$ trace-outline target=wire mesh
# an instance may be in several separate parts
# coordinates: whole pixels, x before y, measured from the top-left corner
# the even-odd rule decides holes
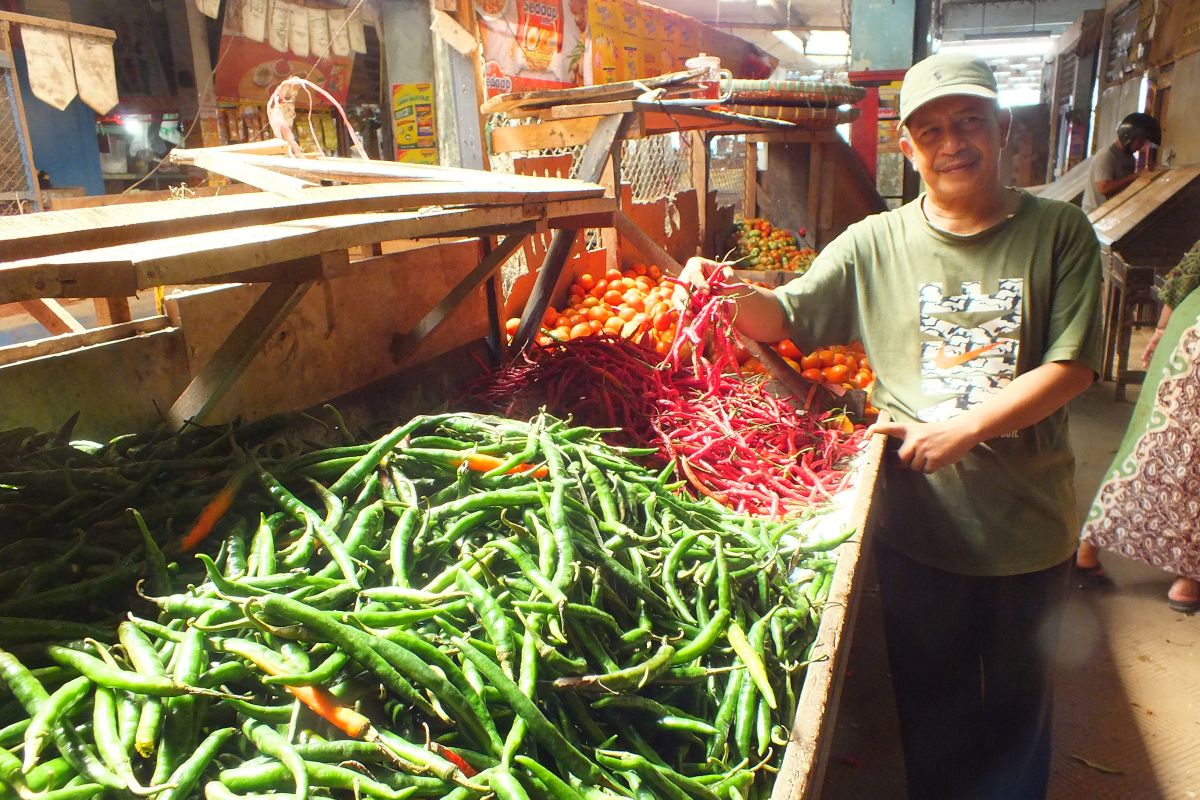
[[[715,191],[717,207],[733,207],[735,215],[742,215],[742,210],[746,177],[745,172],[746,146],[744,137],[739,135],[713,136],[710,141],[710,169],[709,174],[710,190]]]
[[[36,210],[32,184],[33,177],[26,155],[25,145],[16,102],[14,81],[15,75],[12,70],[0,67],[0,215],[16,215]]]

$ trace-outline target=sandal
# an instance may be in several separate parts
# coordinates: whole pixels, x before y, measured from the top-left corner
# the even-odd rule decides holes
[[[1073,566],[1074,582],[1077,588],[1083,590],[1108,587],[1112,585],[1112,580],[1107,575],[1102,565],[1098,564],[1090,567]]]
[[[1170,609],[1177,612],[1190,615],[1200,612],[1200,599],[1184,600],[1168,599],[1168,604]]]

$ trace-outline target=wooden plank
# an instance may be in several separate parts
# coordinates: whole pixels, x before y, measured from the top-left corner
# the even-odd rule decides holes
[[[208,186],[185,187],[185,191],[177,193],[173,190],[135,191],[127,194],[82,196],[78,197],[52,197],[49,210],[58,211],[160,201],[178,201],[182,202],[198,198],[248,193],[260,191],[255,187],[239,184],[212,187]]]
[[[638,226],[623,211],[619,211],[614,214],[614,225],[619,235],[625,239],[637,249],[645,258],[659,266],[663,272],[678,276],[684,268],[670,253]]]
[[[541,150],[571,147],[587,143],[595,135],[600,119],[593,117],[577,119],[560,120],[526,125],[495,127],[490,130],[489,143],[490,152],[494,154],[530,150]]]
[[[112,41],[116,39],[116,34],[113,30],[66,21],[0,10],[0,20],[21,25],[25,25],[77,34],[89,37],[104,39]]]
[[[515,175],[454,167],[329,157],[325,158],[299,159],[286,156],[246,154],[235,154],[234,158],[240,162],[286,175],[318,180],[336,180],[351,183],[389,183],[409,181],[462,181],[472,186],[482,186],[513,190],[526,189],[532,191],[578,190],[581,183],[567,178]],[[190,163],[216,148],[205,148],[193,150],[172,150],[172,157],[183,163]]]
[[[198,372],[167,413],[166,417],[169,425],[180,426],[189,421],[200,423],[242,373],[263,344],[312,285],[311,283],[295,284],[270,284],[209,360]]]
[[[876,434],[866,446],[866,459],[856,482],[857,493],[850,522],[857,532],[837,549],[838,559],[807,669],[783,761],[771,792],[771,800],[810,800],[819,796],[832,739],[839,701],[854,630],[854,623],[862,594],[862,579],[858,574],[868,546],[867,532],[874,521],[871,514],[873,494],[885,450],[886,437]]]
[[[811,145],[809,157],[809,167],[805,224],[816,232],[821,194],[821,175],[823,168],[824,147],[820,142],[815,142]]]
[[[81,333],[69,333],[30,342],[21,343],[0,348],[0,367],[130,337],[141,335],[166,328],[169,324],[166,316],[156,316],[150,318],[110,325],[88,330]]]
[[[464,240],[352,264],[353,272],[346,277],[319,282],[301,300],[250,363],[242,379],[236,382],[208,414],[210,424],[238,418],[253,419],[278,412],[311,408],[482,338],[486,333],[485,295],[480,289],[457,307],[448,321],[425,339],[411,358],[398,368],[388,348],[395,334],[405,332],[441,300],[449,289],[479,263],[478,240]],[[167,311],[183,331],[190,363],[205,364],[264,290],[264,286],[240,284],[192,289],[167,296]],[[445,385],[444,375],[428,373],[420,377],[427,391],[437,395]],[[161,405],[165,410],[183,389],[186,381]]]
[[[514,350],[520,351],[532,340],[541,323],[553,291],[578,234],[578,230],[556,230],[552,237],[544,260],[540,268],[529,300],[521,316],[521,321],[512,343]],[[613,115],[598,120],[594,135],[580,155],[577,173],[580,179],[594,182],[600,180],[607,164],[619,149],[619,135],[631,115]]]
[[[0,430],[29,425],[41,430],[56,430],[75,412],[81,413],[74,435],[79,438],[106,441],[114,435],[149,429],[161,421],[161,409],[166,407],[186,383],[186,359],[181,332],[175,329],[161,329],[92,343],[0,366]],[[95,332],[65,338],[85,337]]]
[[[635,110],[636,104],[632,99],[614,102],[593,103],[553,106],[540,112],[538,116],[544,120],[560,120],[628,113]]]
[[[1191,166],[1164,170],[1156,173],[1153,182],[1135,194],[1125,203],[1093,224],[1101,244],[1110,246],[1119,245],[1121,239],[1131,233],[1159,208],[1167,203],[1200,177],[1200,166]]]
[[[407,332],[394,338],[391,350],[396,363],[402,363],[413,353],[422,341],[447,320],[450,315],[468,295],[475,291],[500,268],[503,263],[524,243],[529,232],[515,232],[505,238],[481,260],[475,268],[446,293],[445,297]]]
[[[301,198],[294,199],[263,192],[195,199],[184,203],[150,203],[124,207],[80,209],[0,218],[0,260],[11,261],[169,237],[338,214],[385,212],[434,206],[513,204],[525,204],[600,196],[603,190],[599,185],[558,183],[559,188],[547,191],[489,186],[485,188],[463,180],[431,181],[345,186],[315,187],[305,191]]]
[[[1134,181],[1112,197],[1107,199],[1099,206],[1089,213],[1089,220],[1095,225],[1136,196],[1153,182],[1158,175],[1154,172],[1146,172],[1137,176]],[[1086,188],[1086,179],[1083,186]]]
[[[129,301],[127,297],[109,297],[105,298],[95,298],[94,303],[98,324],[105,326],[129,322],[132,318]]]
[[[281,262],[247,270],[228,273],[221,276],[221,282],[260,283],[301,283],[328,278],[345,276],[350,271],[351,265],[348,250],[343,249]],[[212,283],[211,277],[188,282],[191,283]]]
[[[703,254],[711,235],[709,228],[710,222],[709,203],[710,163],[709,138],[703,131],[695,131],[690,134],[690,146],[692,185],[696,188],[698,205],[698,240],[697,255]]]
[[[249,185],[266,192],[270,192],[294,199],[302,197],[304,190],[315,185],[313,182],[281,174],[249,163],[235,155],[215,152],[198,152],[193,158],[192,162],[195,166]]]
[[[746,142],[745,151],[742,213],[745,218],[757,217],[757,200],[756,193],[758,180],[757,179],[758,172],[757,163],[758,144],[754,142]]]
[[[468,232],[488,226],[517,224],[543,218],[544,208],[505,206],[464,211],[406,212],[391,214],[355,214],[305,220],[302,224],[266,225],[166,239],[140,245],[128,245],[0,266],[0,303],[42,296],[90,297],[129,296],[142,289],[158,285],[221,281],[226,274],[345,248],[364,242],[439,236]]]
[[[85,330],[84,326],[80,323],[55,300],[46,298],[19,301],[19,305],[50,333],[54,336],[70,333],[78,333]]]

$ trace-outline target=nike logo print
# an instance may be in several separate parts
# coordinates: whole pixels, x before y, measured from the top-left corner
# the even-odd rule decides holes
[[[934,358],[934,364],[936,368],[944,370],[959,366],[969,362],[1000,345],[994,342],[979,348],[967,351],[957,355],[947,355],[945,342],[943,342]]]

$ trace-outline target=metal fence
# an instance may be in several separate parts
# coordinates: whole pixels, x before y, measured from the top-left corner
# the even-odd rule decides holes
[[[710,141],[710,170],[709,174],[710,190],[716,191],[716,202],[719,207],[732,206],[736,215],[742,215],[745,190],[746,143],[744,137],[739,135],[713,136]]]
[[[19,90],[6,23],[0,23],[0,215],[14,215],[40,210],[36,185],[36,178],[31,160],[29,145],[25,138],[25,127],[22,120]]]

